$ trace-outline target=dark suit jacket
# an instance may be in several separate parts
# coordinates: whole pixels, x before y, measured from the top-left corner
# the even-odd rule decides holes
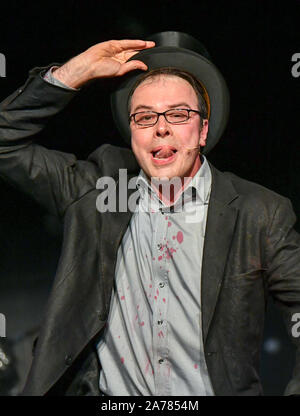
[[[0,124],[0,175],[23,191],[28,193],[51,212],[61,217],[64,223],[64,236],[61,256],[35,350],[32,367],[24,391],[25,395],[63,394],[78,395],[97,395],[100,366],[94,346],[107,320],[114,277],[117,250],[131,217],[131,213],[99,213],[96,209],[96,199],[99,193],[95,186],[97,179],[103,175],[117,177],[119,168],[128,168],[128,179],[137,174],[139,169],[131,150],[105,145],[101,146],[85,161],[77,161],[74,155],[48,150],[32,142],[31,137],[42,129],[47,120],[65,106],[76,93],[46,83],[39,74],[42,68],[32,70],[25,85],[1,103]],[[203,340],[209,374],[216,395],[262,395],[259,373],[259,360],[267,298],[270,292],[281,308],[290,334],[293,314],[300,312],[300,238],[293,228],[295,217],[289,200],[263,187],[240,178],[230,173],[221,173],[212,166],[212,191],[209,205],[202,268],[202,289],[201,293]],[[287,387],[286,394],[300,394],[300,373],[299,338],[292,338],[297,347],[297,358],[294,375]]]

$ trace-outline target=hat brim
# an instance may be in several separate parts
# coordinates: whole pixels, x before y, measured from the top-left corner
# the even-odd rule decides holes
[[[222,75],[215,65],[204,57],[190,50],[176,47],[162,47],[144,50],[135,55],[132,59],[142,61],[147,65],[149,70],[165,67],[173,67],[190,72],[199,80],[206,90],[210,101],[210,108],[209,129],[206,146],[204,148],[202,153],[207,154],[218,142],[226,126],[228,120],[230,103],[229,92],[225,81]],[[130,145],[131,141],[131,135],[128,118],[128,101],[131,90],[140,76],[144,74],[144,71],[138,70],[128,73],[119,88],[112,93],[111,98],[111,105],[113,117],[119,131],[126,142]]]

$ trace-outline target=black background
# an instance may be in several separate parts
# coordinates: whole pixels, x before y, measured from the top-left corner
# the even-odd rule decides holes
[[[179,1],[175,0],[147,1],[47,1],[43,2],[11,1],[1,5],[0,16],[0,52],[6,56],[6,78],[0,78],[0,101],[25,82],[28,72],[32,67],[47,65],[52,62],[62,63],[96,43],[110,39],[143,38],[159,31],[172,30],[187,32],[200,40],[204,44],[228,83],[231,96],[230,120],[221,140],[207,158],[219,169],[231,171],[242,177],[259,183],[291,199],[297,216],[300,208],[299,119],[299,91],[300,79],[292,76],[292,54],[300,53],[299,34],[300,0],[277,1],[258,0],[246,1]],[[0,312],[5,313],[7,321],[7,337],[16,342],[27,331],[39,325],[47,296],[55,271],[61,244],[61,225],[33,202],[0,179]],[[109,95],[115,84],[115,80],[100,80],[84,88],[64,111],[56,117],[35,140],[47,147],[73,153],[79,158],[84,158],[102,143],[123,144],[113,123],[110,111]],[[266,394],[281,394],[291,374],[293,350],[288,341],[280,316],[271,304],[268,311],[265,340],[262,352],[262,377]],[[300,229],[299,220],[295,228]]]

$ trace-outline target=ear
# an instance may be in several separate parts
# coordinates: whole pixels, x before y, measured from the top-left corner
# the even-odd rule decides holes
[[[203,125],[200,132],[199,139],[199,144],[202,148],[203,147],[206,145],[206,141],[208,132],[209,123],[207,119],[204,119],[203,121]]]

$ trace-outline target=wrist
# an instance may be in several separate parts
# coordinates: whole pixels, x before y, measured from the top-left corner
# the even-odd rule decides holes
[[[73,88],[78,89],[88,81],[91,79],[91,75],[89,66],[86,62],[82,62],[78,57],[72,59],[60,67],[52,69],[52,76],[67,86]]]

